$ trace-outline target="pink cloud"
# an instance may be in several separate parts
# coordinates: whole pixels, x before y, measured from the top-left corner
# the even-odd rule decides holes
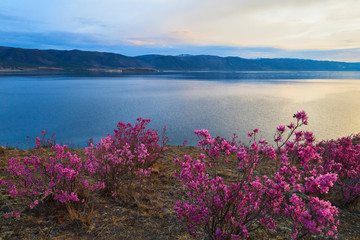
[[[128,40],[124,40],[127,42],[133,45],[141,46],[142,45],[152,45],[156,44],[154,42],[150,42],[144,41],[134,39],[130,39]]]

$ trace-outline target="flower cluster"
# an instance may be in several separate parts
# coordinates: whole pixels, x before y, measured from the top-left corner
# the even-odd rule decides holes
[[[166,148],[164,146],[167,140],[165,136],[166,127],[162,136],[162,146],[159,145],[160,137],[157,131],[150,129],[145,129],[150,120],[138,118],[136,124],[133,126],[129,123],[118,122],[117,129],[114,130],[115,134],[103,138],[95,146],[92,142],[86,149],[86,154],[89,158],[85,163],[86,170],[98,181],[105,185],[105,191],[116,197],[123,184],[130,186],[137,185],[141,185],[152,172],[152,166]]]
[[[13,197],[18,197],[24,200],[25,203],[28,207],[33,208],[41,201],[52,199],[64,203],[71,201],[84,201],[84,196],[80,196],[79,194],[83,189],[88,188],[87,182],[84,178],[84,171],[83,164],[80,158],[75,153],[74,155],[69,152],[66,145],[62,146],[57,144],[53,148],[56,152],[56,157],[40,158],[36,156],[26,157],[22,159],[11,158],[8,162],[8,166],[6,169],[11,176],[17,180],[1,180],[1,184],[8,187],[9,194]],[[20,212],[15,212],[15,217],[19,216]],[[92,186],[94,190],[98,186],[96,185]],[[8,213],[5,217],[9,216]]]
[[[323,141],[318,144],[318,152],[322,154],[323,163],[321,167],[319,167],[319,171],[323,173],[333,172],[337,174],[339,179],[335,185],[333,189],[336,196],[339,196],[338,192],[344,197],[341,199],[337,198],[343,203],[349,203],[360,199],[360,142],[359,144],[360,134],[352,137],[344,137],[340,139],[335,140]]]
[[[177,201],[175,208],[178,217],[186,223],[190,233],[194,235],[204,234],[210,239],[236,239],[250,237],[256,230],[263,229],[270,233],[278,228],[278,224],[285,216],[293,225],[289,234],[294,238],[300,238],[310,234],[317,234],[336,237],[337,221],[337,208],[327,201],[321,200],[317,197],[327,193],[337,180],[337,174],[330,172],[324,174],[318,169],[322,160],[315,144],[315,138],[311,132],[298,131],[299,127],[308,123],[308,118],[304,111],[294,114],[296,122],[286,126],[279,126],[274,137],[277,148],[272,147],[263,139],[256,142],[256,136],[259,131],[258,128],[247,134],[252,140],[248,146],[234,140],[228,141],[222,138],[212,138],[208,130],[198,130],[194,133],[201,138],[198,144],[204,152],[196,159],[186,155],[181,159],[174,159],[180,165],[180,171],[175,172],[175,176],[184,184],[187,190],[187,201]],[[235,161],[238,171],[236,179],[232,178],[226,178],[214,171],[213,167],[223,159],[227,160],[222,164],[232,164],[230,159]],[[271,175],[259,175],[256,170],[258,166],[269,161],[276,161],[276,167]]]
[[[120,122],[113,136],[109,135],[94,146],[92,141],[88,142],[90,146],[85,150],[88,158],[85,162],[75,154],[73,154],[68,150],[66,145],[62,146],[55,144],[54,135],[49,139],[45,141],[45,137],[46,131],[41,131],[42,137],[36,138],[36,147],[39,153],[41,151],[37,148],[52,146],[54,156],[47,158],[41,158],[37,156],[25,157],[21,159],[12,158],[8,160],[8,166],[6,170],[10,176],[8,179],[4,179],[0,181],[1,186],[6,187],[10,196],[21,199],[24,204],[17,210],[12,209],[10,213],[6,213],[3,217],[20,217],[21,212],[29,208],[33,208],[41,202],[52,200],[69,205],[74,202],[81,204],[85,202],[88,194],[98,189],[103,189],[108,190],[115,196],[123,183],[140,184],[145,181],[145,178],[149,177],[152,171],[152,165],[166,148],[164,146],[169,139],[165,136],[165,127],[161,140],[156,130],[146,129],[146,126],[151,120],[139,118],[134,126]],[[159,146],[159,141],[162,141],[163,145]]]
[[[36,137],[35,140],[35,144],[37,148],[43,147],[44,148],[50,148],[56,145],[56,141],[55,137],[56,133],[54,133],[50,136],[52,137],[45,138],[47,132],[48,131],[44,130],[39,133],[43,136],[40,138],[41,137]]]

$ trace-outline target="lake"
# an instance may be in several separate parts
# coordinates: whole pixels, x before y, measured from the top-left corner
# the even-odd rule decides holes
[[[234,131],[242,140],[246,140],[246,133],[255,128],[261,128],[261,136],[271,140],[277,125],[290,123],[293,114],[303,109],[309,114],[309,125],[306,130],[314,131],[317,140],[341,137],[360,132],[360,72],[163,72],[159,73],[135,74],[44,74],[0,73],[0,145],[24,148],[25,137],[30,136],[33,140],[44,129],[50,133],[56,133],[58,143],[70,143],[83,148],[90,137],[97,141],[113,131],[119,121],[134,123],[137,117],[148,118],[152,120],[150,128],[161,129],[166,124],[172,145],[181,145],[186,138],[189,145],[195,145],[197,140],[192,132],[196,129],[207,128],[213,136],[219,135],[230,139]]]

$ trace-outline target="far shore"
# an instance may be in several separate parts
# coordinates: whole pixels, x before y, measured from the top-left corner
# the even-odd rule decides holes
[[[128,73],[133,73],[154,72],[160,72],[160,70],[147,68],[135,68],[115,69],[100,68],[76,69],[70,69],[51,67],[40,67],[36,68],[0,68],[0,72],[29,72],[34,73],[55,72],[94,72],[115,73],[123,73],[121,72]]]

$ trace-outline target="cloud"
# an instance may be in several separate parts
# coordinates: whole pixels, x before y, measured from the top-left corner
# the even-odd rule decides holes
[[[141,40],[130,39],[128,40],[124,40],[127,42],[133,45],[141,46],[142,45],[154,45],[154,43],[152,42],[141,41]]]
[[[95,36],[86,35],[67,32],[39,32],[35,33],[23,32],[8,32],[0,31],[0,45],[4,46],[29,48],[50,49],[48,48],[58,49],[74,49],[93,50],[100,46],[101,44],[96,38]]]
[[[152,42],[146,42],[142,40],[134,39],[129,39],[125,41],[110,42],[104,43],[99,36],[80,33],[60,32],[34,33],[18,32],[0,32],[0,46],[7,46],[27,48],[50,49],[57,49],[68,50],[75,49],[97,51],[113,52],[130,56],[135,56],[149,54],[179,55],[182,54],[203,55],[236,56],[246,58],[293,58],[340,61],[360,62],[360,48],[328,50],[295,50],[267,47],[246,47],[219,45],[197,45],[175,44],[168,46]]]
[[[0,12],[0,21],[1,25],[0,30],[3,31],[14,31],[14,29],[18,30],[19,29],[27,31],[27,32],[38,28],[41,27],[41,22],[35,20],[27,17],[25,16],[17,16],[6,14]]]
[[[342,59],[346,60],[357,59],[356,55],[347,49],[360,49],[360,16],[358,12],[360,1],[356,0],[234,0],[199,0],[195,1],[185,0],[180,1],[176,0],[61,0],[57,1],[39,0],[28,1],[10,0],[1,0],[0,5],[0,44],[14,46],[52,47],[62,49],[67,48],[92,49],[119,51],[130,54],[146,54],[151,50],[160,53],[191,53],[223,55],[234,55],[250,57],[307,56],[314,53],[314,58]]]

